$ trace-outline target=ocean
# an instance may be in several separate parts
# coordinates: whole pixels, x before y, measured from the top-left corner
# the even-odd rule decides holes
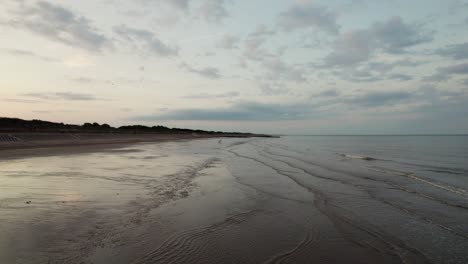
[[[284,136],[280,138],[262,138],[238,139],[230,138],[139,144],[123,148],[92,153],[74,153],[0,161],[0,263],[268,263],[468,263],[468,136]]]

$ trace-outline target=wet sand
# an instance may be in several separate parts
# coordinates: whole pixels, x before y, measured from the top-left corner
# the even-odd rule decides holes
[[[140,134],[136,135],[132,134],[71,134],[49,133],[0,133],[0,137],[6,138],[11,140],[0,140],[0,159],[10,159],[39,156],[76,154],[78,153],[93,152],[101,150],[119,148],[138,143],[152,143],[170,141],[188,140],[212,138],[235,137],[241,138],[246,136],[240,136],[227,134],[225,135],[182,134]]]
[[[18,158],[0,161],[0,263],[465,263],[468,259],[467,212],[465,207],[468,203],[464,195],[450,192],[436,192],[431,185],[405,177],[370,171],[366,167],[369,161],[348,159],[336,155],[337,162],[281,144],[278,139],[228,138],[217,138],[174,142],[142,143],[116,148],[94,149],[90,152]]]

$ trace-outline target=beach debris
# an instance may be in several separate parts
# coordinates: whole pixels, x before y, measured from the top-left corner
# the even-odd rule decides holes
[[[31,204],[31,200],[29,200],[24,203],[28,204]]]

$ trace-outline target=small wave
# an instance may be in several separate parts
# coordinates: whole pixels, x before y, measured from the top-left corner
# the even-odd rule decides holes
[[[241,145],[246,144],[249,142],[247,141],[239,141],[241,142],[236,142],[229,144],[231,145],[226,146],[226,149],[228,149]]]
[[[396,160],[384,160],[400,165],[408,165],[414,167],[416,167],[429,171],[440,173],[450,174],[459,175],[467,174],[468,170],[463,168],[452,167],[448,167],[432,165],[418,163],[416,162]]]
[[[437,169],[427,169],[427,171],[433,172],[446,174],[459,175],[463,175],[463,173],[458,172],[449,170]]]
[[[467,191],[461,188],[448,185],[449,184],[443,184],[438,182],[432,181],[417,175],[412,172],[405,172],[396,170],[386,169],[378,167],[369,168],[371,170],[373,170],[379,172],[397,175],[402,176],[425,183],[437,188],[454,193],[465,196],[467,195]]]
[[[359,159],[368,161],[372,161],[379,160],[379,159],[368,156],[363,156],[347,154],[341,153],[337,153],[339,156],[352,159]]]
[[[129,153],[133,153],[142,152],[145,150],[139,149],[132,148],[132,149],[127,148],[125,149],[114,149],[106,150],[106,152],[115,153],[123,153],[121,154]]]

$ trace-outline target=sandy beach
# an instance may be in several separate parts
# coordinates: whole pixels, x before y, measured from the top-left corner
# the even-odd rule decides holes
[[[0,133],[0,159],[10,159],[28,157],[51,155],[60,155],[89,152],[94,152],[100,150],[113,149],[139,143],[150,143],[170,141],[188,140],[212,138],[235,137],[241,138],[246,136],[233,135],[227,134],[222,135],[184,134],[140,134],[136,135],[132,134],[73,134],[51,133]]]
[[[0,263],[249,263],[466,263],[468,240],[466,184],[458,179],[466,172],[464,167],[454,166],[439,179],[440,172],[434,174],[414,172],[409,177],[392,171],[385,159],[354,152],[337,152],[344,147],[339,138],[300,141],[296,138],[201,138],[159,137],[138,139],[127,137],[90,147],[91,140],[72,146],[38,144],[34,148],[3,149],[0,166]],[[420,168],[435,170],[437,164],[431,163]],[[375,150],[375,143],[369,142],[371,149]],[[398,164],[400,170],[406,165]]]

